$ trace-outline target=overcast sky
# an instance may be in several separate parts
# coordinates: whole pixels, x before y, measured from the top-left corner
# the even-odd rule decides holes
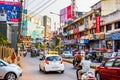
[[[66,7],[71,4],[71,0],[27,0],[27,4],[29,5],[27,5],[29,12],[34,12],[31,14],[37,15],[35,16],[39,17],[39,15],[49,15],[47,16],[51,17],[52,21],[52,29],[54,29],[54,24],[53,26],[54,22],[58,23],[57,26],[58,28],[59,25],[59,16],[58,16],[54,14],[50,14],[50,12],[57,13],[55,14],[60,14],[60,10]],[[101,0],[76,0],[76,4],[78,12],[79,11],[81,11],[85,12],[90,11],[90,7],[99,1]],[[38,7],[39,9],[40,10],[37,9]]]

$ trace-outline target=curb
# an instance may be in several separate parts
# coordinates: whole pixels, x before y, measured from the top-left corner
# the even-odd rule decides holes
[[[63,60],[64,62],[71,63],[72,65],[72,61],[64,59]],[[98,67],[94,65],[91,66],[92,69],[96,69]]]

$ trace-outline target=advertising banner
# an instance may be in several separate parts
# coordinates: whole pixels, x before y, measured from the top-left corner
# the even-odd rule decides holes
[[[96,16],[96,33],[100,33],[100,16]]]
[[[19,22],[20,14],[20,2],[10,2],[4,1],[0,1],[0,14],[6,15],[6,18],[7,22]]]
[[[67,19],[71,19],[72,17],[72,9],[71,5],[67,7]]]
[[[72,16],[72,8],[70,4],[68,7],[67,5],[67,7],[60,10],[60,22],[63,24],[65,24],[65,22],[68,22],[66,21],[71,20]]]

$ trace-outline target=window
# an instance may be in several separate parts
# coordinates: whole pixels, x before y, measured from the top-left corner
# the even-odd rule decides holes
[[[116,22],[115,25],[115,29],[120,29],[120,22]]]
[[[105,64],[106,67],[112,67],[113,63],[114,63],[115,59],[112,59],[108,60]]]
[[[92,19],[92,14],[90,17],[90,22]]]
[[[106,32],[112,30],[112,25],[110,24],[106,26]]]
[[[120,67],[120,59],[117,59],[114,64],[113,66],[116,67]]]
[[[90,32],[90,34],[94,34],[95,33],[95,29],[91,29]]]
[[[0,62],[0,66],[4,66],[5,64],[2,62]]]
[[[104,26],[101,26],[100,28],[100,32],[104,32]]]
[[[51,56],[46,58],[48,59],[46,60],[51,61],[60,61],[61,59],[61,57],[59,56]]]

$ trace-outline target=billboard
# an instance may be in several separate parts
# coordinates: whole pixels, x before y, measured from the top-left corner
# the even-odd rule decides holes
[[[60,10],[60,20],[61,24],[63,24],[69,20],[73,19],[72,18],[72,6],[71,5],[67,6],[67,7]]]
[[[0,1],[0,14],[6,15],[6,21],[9,22],[19,22],[20,14],[20,2],[10,2],[4,1]]]

